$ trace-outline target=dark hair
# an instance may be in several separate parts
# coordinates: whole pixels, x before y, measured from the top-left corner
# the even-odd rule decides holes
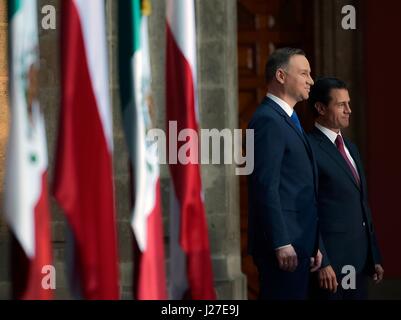
[[[306,56],[305,52],[302,49],[285,47],[278,49],[271,54],[266,64],[265,69],[265,77],[267,84],[275,77],[276,71],[280,68],[287,66],[289,61],[292,56],[297,55],[301,55]]]
[[[320,102],[326,106],[330,103],[331,98],[330,94],[332,89],[348,89],[346,83],[343,81],[333,77],[319,77],[315,82],[311,89],[309,96],[309,100],[308,100],[310,108],[311,108],[314,115],[317,116],[319,115],[317,111],[314,106],[318,102]]]

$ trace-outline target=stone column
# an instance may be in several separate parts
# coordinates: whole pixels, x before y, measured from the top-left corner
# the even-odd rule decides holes
[[[209,129],[214,128],[221,130],[225,128],[232,130],[238,127],[237,46],[237,5],[235,1],[196,0],[198,40],[198,64],[199,104],[201,123],[201,127]],[[239,177],[235,175],[235,165],[210,164],[202,166],[202,173],[205,196],[206,210],[208,214],[209,234],[211,244],[215,282],[219,299],[243,299],[247,298],[246,285],[246,279],[241,270],[240,234],[239,189]]]
[[[107,33],[107,37],[109,60],[110,94],[113,111],[113,122],[114,150],[113,154],[114,168],[115,197],[117,213],[117,217],[119,248],[120,274],[120,283],[122,299],[132,299],[133,269],[132,257],[133,251],[133,238],[131,226],[131,206],[130,202],[131,196],[128,151],[125,139],[122,125],[120,99],[119,94],[118,51],[118,1],[112,0],[106,0]]]

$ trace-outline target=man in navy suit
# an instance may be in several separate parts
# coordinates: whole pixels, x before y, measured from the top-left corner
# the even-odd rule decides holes
[[[374,282],[380,282],[383,277],[383,270],[368,203],[366,180],[359,153],[356,146],[343,136],[341,130],[348,127],[351,112],[349,94],[345,83],[335,78],[322,78],[317,80],[310,94],[309,102],[316,117],[315,128],[309,135],[310,141],[317,161],[319,178],[318,201],[318,211],[321,240],[320,249],[323,255],[322,267],[312,281],[312,296],[319,299],[342,300],[358,300],[367,298],[367,275],[373,275]],[[348,277],[353,271],[347,267],[343,270],[344,266],[351,266],[355,271],[354,288],[347,287],[353,282]],[[345,289],[342,285],[342,276],[347,276],[347,285]]]
[[[259,271],[260,299],[306,299],[308,295],[309,271],[319,269],[322,256],[318,253],[317,216],[317,173],[312,151],[294,109],[296,103],[307,99],[313,82],[309,63],[302,49],[283,48],[273,52],[266,65],[266,78],[268,85],[268,93],[254,114],[248,127],[254,130],[254,151],[255,163],[254,170],[248,179],[249,194],[248,249]]]

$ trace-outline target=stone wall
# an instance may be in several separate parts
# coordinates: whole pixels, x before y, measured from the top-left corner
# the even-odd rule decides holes
[[[236,1],[197,0],[198,54],[199,104],[202,128],[232,129],[238,128],[237,48],[237,6]],[[210,164],[202,167],[206,207],[209,223],[209,236],[211,243],[215,280],[219,299],[245,299],[247,295],[246,282],[245,276],[241,272],[239,189],[239,177],[235,176],[234,165]]]

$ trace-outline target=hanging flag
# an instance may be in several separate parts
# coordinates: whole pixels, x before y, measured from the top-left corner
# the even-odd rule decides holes
[[[185,164],[179,163],[169,165],[172,178],[171,196],[170,241],[170,267],[171,299],[215,299],[206,217],[204,206],[199,165],[194,163]],[[166,91],[167,125],[168,129],[170,121],[176,121],[178,133],[184,129],[191,129],[198,132],[198,111],[196,89],[196,49],[194,0],[167,0],[167,24]],[[195,140],[191,139],[181,144],[194,144]],[[192,145],[191,150],[198,150],[198,145]],[[177,148],[171,148],[173,150],[177,150],[181,147],[179,142]],[[178,156],[169,154],[169,159]],[[170,132],[168,137],[170,151]]]
[[[48,162],[46,136],[44,118],[38,99],[39,46],[38,41],[37,16],[37,5],[36,0],[9,0],[8,5],[9,27],[9,98],[11,121],[7,153],[7,167],[5,181],[5,211],[7,220],[10,226],[14,243],[12,248],[13,298],[20,299],[52,299],[54,286],[47,282],[45,278],[48,268],[52,263],[50,224],[47,181]]]
[[[124,129],[129,151],[132,174],[133,203],[132,226],[135,237],[136,243],[140,251],[135,262],[134,297],[141,300],[167,299],[166,286],[163,235],[163,229],[161,209],[160,184],[157,150],[157,144],[146,139],[147,132],[153,127],[151,115],[152,110],[150,61],[148,43],[148,16],[150,12],[150,2],[138,0],[119,1],[119,59],[120,91]]]
[[[63,0],[61,11],[61,76],[62,80],[60,122],[57,149],[54,188],[55,197],[64,211],[71,229],[73,242],[72,269],[74,296],[86,299],[119,299],[118,263],[112,163],[113,142],[112,127],[112,117],[109,99],[109,87],[107,61],[105,8],[103,0]]]

